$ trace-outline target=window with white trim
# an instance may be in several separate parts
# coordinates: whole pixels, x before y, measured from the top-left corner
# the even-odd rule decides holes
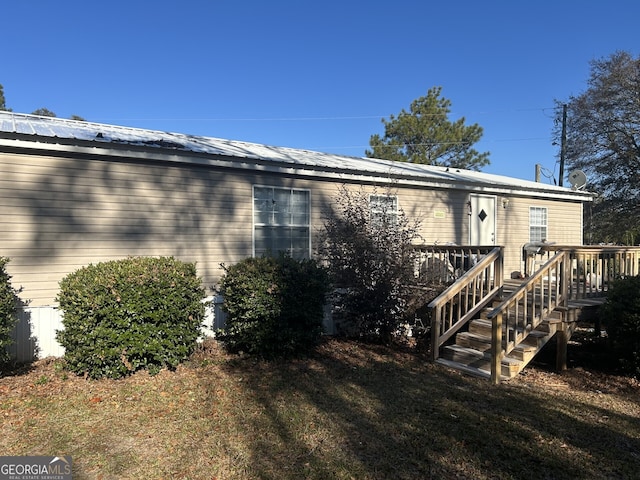
[[[398,200],[396,196],[384,195],[370,195],[369,199],[370,203],[371,220],[373,225],[380,225],[384,224],[393,225],[397,224],[398,214]]]
[[[310,258],[310,194],[308,190],[262,186],[253,186],[253,195],[254,252],[254,256],[270,255],[285,252],[295,259]]]
[[[546,207],[530,207],[530,222],[529,220],[530,228],[530,242],[543,242],[547,240],[547,226],[548,216]]]

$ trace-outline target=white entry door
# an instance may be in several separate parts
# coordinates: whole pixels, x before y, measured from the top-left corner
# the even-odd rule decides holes
[[[470,245],[479,245],[483,246],[495,244],[496,234],[496,202],[497,200],[495,196],[472,194],[470,197]]]

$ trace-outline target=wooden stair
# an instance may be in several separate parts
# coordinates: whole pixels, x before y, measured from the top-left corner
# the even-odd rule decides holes
[[[462,371],[468,374],[485,378],[491,378],[491,321],[482,318],[486,313],[480,317],[469,322],[468,330],[456,334],[454,344],[446,345],[442,348],[441,356],[435,361],[438,363]],[[555,335],[562,320],[562,313],[554,311],[533,330],[528,333],[521,342],[514,346],[513,350],[502,359],[500,370],[501,381],[513,378],[520,373],[550,339]]]
[[[503,247],[462,247],[455,247],[451,250],[425,253],[425,258],[435,258],[436,253],[445,258],[477,258],[477,263],[463,273],[443,292],[428,304],[431,314],[431,357],[432,361],[475,375],[486,378],[496,385],[502,380],[513,378],[528,364],[551,338],[556,336],[556,369],[566,369],[567,345],[579,319],[605,301],[607,292],[616,278],[637,275],[640,271],[640,247],[562,246],[543,243],[540,247],[544,261],[525,278],[504,279]],[[483,314],[483,308],[492,304],[493,308]]]

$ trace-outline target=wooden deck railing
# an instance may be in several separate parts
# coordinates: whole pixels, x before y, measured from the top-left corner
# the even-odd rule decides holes
[[[472,266],[459,276],[451,286],[428,305],[432,312],[431,331],[431,351],[433,360],[438,359],[440,347],[502,292],[503,280],[503,247],[456,247],[452,249],[445,247],[438,247],[437,254],[444,252],[450,258],[460,258],[463,268],[465,260],[469,263],[474,262]]]
[[[570,262],[570,254],[566,251],[559,251],[521,285],[519,289],[507,298],[486,316],[492,323],[491,357],[492,355],[491,379],[496,385],[500,380],[501,361],[507,355],[559,306],[566,306],[568,287],[567,281]]]
[[[447,245],[416,245],[412,247],[416,255],[415,256],[417,262],[416,269],[416,273],[423,281],[439,283],[451,283],[476,264],[479,260],[485,256],[495,248],[495,246],[469,246]]]
[[[640,247],[610,246],[565,246],[549,244],[538,244],[529,250],[528,266],[535,264],[535,269],[528,268],[528,277],[517,290],[490,312],[487,317],[492,323],[491,355],[492,359],[491,378],[494,383],[499,383],[501,376],[501,361],[507,355],[556,310],[565,312],[571,301],[605,296],[614,281],[623,277],[640,275]],[[503,288],[503,247],[464,247],[448,246],[424,246],[414,247],[419,251],[416,273],[424,280],[453,284],[429,304],[431,312],[431,351],[434,362],[439,356],[441,347],[495,299],[501,297]]]
[[[602,297],[617,278],[640,275],[640,247],[608,246],[575,246],[541,245],[537,256],[544,262],[542,266],[536,269],[522,285],[487,316],[492,322],[492,361],[491,378],[494,383],[499,383],[501,362],[502,358],[510,353],[520,342],[558,307],[566,307],[569,301],[593,297]]]
[[[640,247],[616,246],[566,246],[550,244],[540,244],[539,252],[535,257],[539,263],[547,261],[558,252],[567,252],[570,259],[570,267],[567,273],[568,295],[570,300],[605,296],[611,285],[616,280],[623,277],[640,275]]]

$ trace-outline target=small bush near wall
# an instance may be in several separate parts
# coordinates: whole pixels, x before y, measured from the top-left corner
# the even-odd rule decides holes
[[[58,301],[63,312],[63,330],[57,332],[57,339],[65,349],[65,361],[71,371],[94,378],[104,377],[119,378],[140,369],[147,369],[153,374],[164,368],[174,368],[192,353],[204,318],[204,305],[202,301],[205,295],[201,280],[197,277],[195,264],[182,262],[169,257],[156,258],[133,258],[90,265],[70,274],[61,281]]]
[[[224,309],[227,313],[225,329],[218,332],[218,337],[230,352],[243,352],[269,358],[301,354],[311,350],[319,341],[322,331],[323,309],[329,287],[327,273],[312,260],[295,260],[285,255],[277,257],[248,258],[230,267],[224,267],[225,273],[221,280],[220,291],[224,297]]]
[[[624,370],[633,375],[640,375],[640,275],[623,279],[616,281],[607,294],[607,300],[601,311],[613,352]]]
[[[0,364],[6,363],[9,359],[9,352],[8,348],[12,342],[11,334],[17,321],[17,313],[18,291],[13,288],[11,284],[11,278],[6,271],[6,266],[9,261],[8,257],[0,257]]]

